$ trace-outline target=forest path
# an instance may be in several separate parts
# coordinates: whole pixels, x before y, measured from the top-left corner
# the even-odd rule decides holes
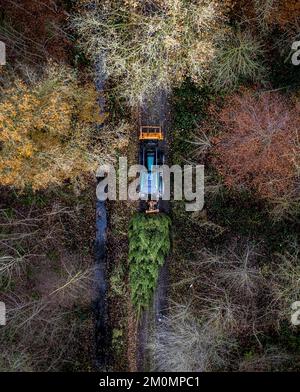
[[[149,342],[151,331],[157,327],[166,313],[167,307],[168,267],[168,257],[159,272],[158,280],[156,289],[154,293],[152,307],[143,312],[138,328],[137,339],[137,367],[138,371],[146,371],[151,364],[147,354],[147,346]],[[170,119],[169,96],[164,90],[161,90],[151,99],[146,100],[140,108],[139,115],[140,125],[161,125],[164,136],[164,140],[160,146],[164,151],[165,157],[165,164],[168,164],[169,149],[168,142],[168,136],[170,124]],[[165,213],[169,213],[170,208],[169,201],[163,201],[162,209]]]
[[[107,228],[108,222],[106,202],[97,200],[96,203],[96,228],[95,251],[95,280],[94,287],[93,308],[95,320],[95,365],[97,370],[103,371],[108,370],[109,364],[109,357],[111,345],[111,335],[109,327],[108,304],[107,296],[108,292],[107,273]],[[104,60],[103,56],[99,56],[99,58],[95,65],[96,78],[95,83],[96,89],[99,93],[99,102],[100,114],[105,114],[105,99],[103,93],[106,79],[106,75],[104,71]],[[98,125],[99,132],[101,132],[102,125]]]

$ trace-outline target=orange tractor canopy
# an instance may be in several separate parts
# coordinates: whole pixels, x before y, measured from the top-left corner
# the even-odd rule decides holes
[[[163,134],[161,126],[142,126],[141,125],[140,130],[139,140],[163,140]]]

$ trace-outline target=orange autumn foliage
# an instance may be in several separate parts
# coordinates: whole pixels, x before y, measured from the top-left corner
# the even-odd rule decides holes
[[[13,86],[3,90],[3,97],[0,103],[0,185],[11,186],[21,189],[28,185],[36,189],[42,189],[54,184],[60,184],[65,180],[96,169],[96,164],[92,156],[89,152],[89,145],[92,129],[92,123],[103,121],[98,114],[97,94],[92,85],[81,86],[77,81],[75,74],[69,69],[60,65],[48,65],[44,78],[32,85],[28,85],[21,80],[16,80]]]
[[[297,173],[297,166],[299,162],[299,143],[298,138],[300,127],[299,118],[300,110],[299,105],[292,104],[289,99],[277,93],[264,93],[256,94],[252,91],[243,91],[230,97],[218,115],[223,131],[219,137],[215,139],[215,155],[213,159],[215,166],[223,177],[227,186],[252,189],[260,196],[269,200],[286,195],[292,195],[295,191],[295,184]]]

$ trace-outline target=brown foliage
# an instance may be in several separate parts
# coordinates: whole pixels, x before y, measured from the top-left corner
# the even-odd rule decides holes
[[[94,184],[92,180],[80,195],[73,193],[72,188],[65,186],[53,192],[39,192],[35,196],[27,194],[26,198],[18,197],[8,189],[1,187],[0,211],[0,301],[5,302],[7,311],[7,326],[1,327],[0,340],[1,351],[0,360],[0,371],[14,370],[23,371],[33,370],[38,371],[81,369],[90,370],[93,345],[93,322],[90,307],[94,277],[92,240],[94,232],[92,222],[94,218]]]
[[[255,18],[260,23],[262,23],[267,27],[279,26],[283,31],[294,25],[295,26],[299,25],[300,17],[300,4],[299,0],[238,0],[233,2],[234,7],[232,13],[236,16],[241,16],[245,20],[251,21],[252,24]]]
[[[291,103],[288,99],[277,93],[266,93],[256,94],[251,91],[244,91],[230,97],[218,115],[219,119],[225,131],[216,139],[215,154],[213,160],[220,174],[224,176],[225,182],[229,187],[238,186],[253,189],[262,197],[269,199],[293,193],[295,185],[297,159],[299,159],[299,144],[297,140],[299,129],[299,107]]]
[[[284,29],[289,25],[298,24],[296,23],[300,21],[300,4],[299,0],[280,0],[278,4],[277,9],[274,9],[270,16],[270,22],[273,23],[277,23],[280,27]]]
[[[46,61],[50,57],[58,61],[67,61],[71,43],[69,38],[63,28],[66,23],[68,14],[57,0],[0,0],[0,17],[2,20],[0,30],[0,39],[6,43],[10,63],[21,61],[22,64],[26,63],[32,65],[36,65],[42,61]]]

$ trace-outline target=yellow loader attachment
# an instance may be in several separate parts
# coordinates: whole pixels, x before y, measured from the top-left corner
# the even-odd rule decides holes
[[[142,126],[141,125],[140,130],[139,140],[163,140],[163,135],[161,126]]]

